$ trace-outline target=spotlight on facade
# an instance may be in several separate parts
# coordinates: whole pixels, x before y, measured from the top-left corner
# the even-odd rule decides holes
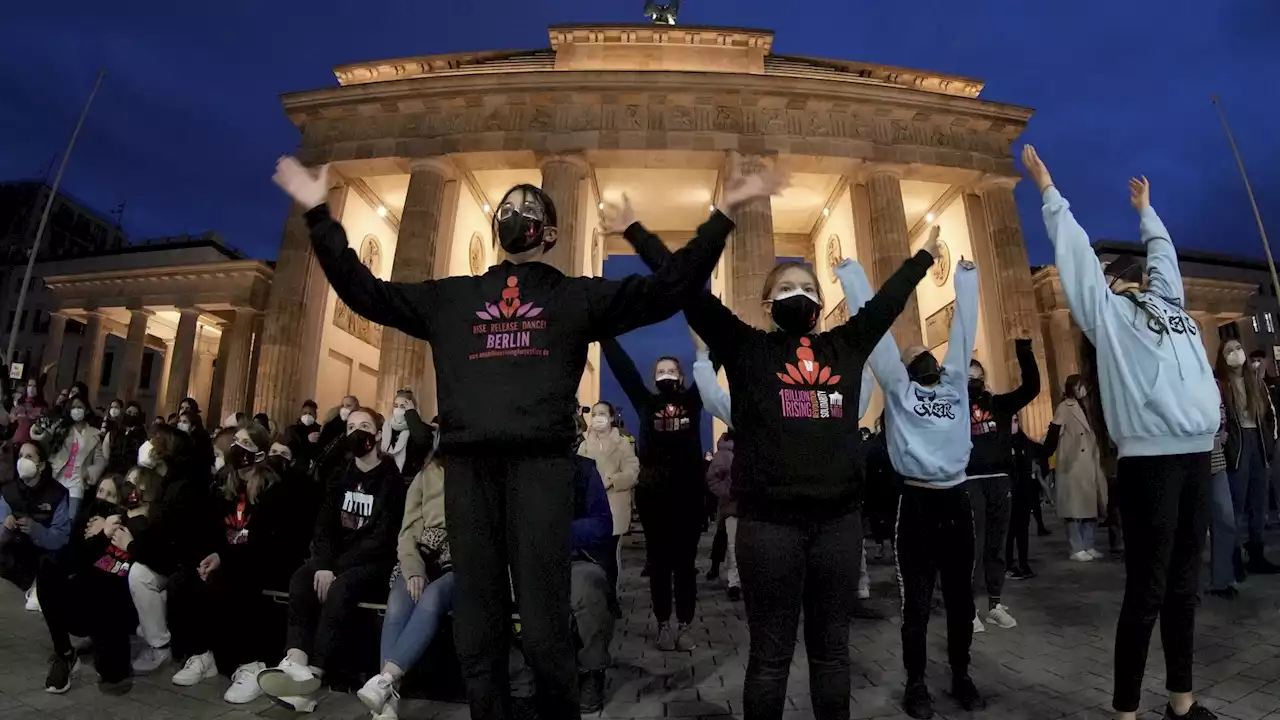
[[[387,209],[383,206],[379,206],[376,211],[377,215],[384,218],[387,216]]]
[[[925,217],[925,221],[928,223],[932,223],[935,219],[935,215],[932,213],[927,213]]]
[[[829,209],[824,207],[822,211],[822,213],[824,217],[828,217],[829,215]]]
[[[716,208],[714,205],[715,204],[713,204],[709,206],[709,211],[711,212],[715,212]]]
[[[491,211],[491,206],[487,203],[483,205],[483,212],[488,213],[492,212]]]
[[[601,212],[604,208],[604,204],[605,203],[602,202],[598,203],[598,210],[601,210]]]

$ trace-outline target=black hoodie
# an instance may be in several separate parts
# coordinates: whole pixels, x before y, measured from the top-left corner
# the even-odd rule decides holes
[[[986,390],[977,394],[970,394],[970,411],[972,448],[966,474],[970,478],[1009,474],[1013,469],[1013,450],[1011,440],[1013,416],[1034,400],[1040,390],[1040,377],[1030,339],[1017,339],[1014,344],[1021,375],[1021,386],[1011,392],[997,395]]]
[[[511,454],[550,455],[569,453],[577,435],[573,417],[578,407],[576,396],[590,343],[669,318],[701,291],[718,261],[733,222],[717,211],[699,228],[697,236],[673,256],[663,269],[649,276],[631,276],[621,281],[590,277],[568,277],[553,267],[536,261],[517,265],[504,261],[479,276],[452,277],[415,283],[379,281],[360,261],[340,224],[331,218],[328,207],[322,204],[306,214],[316,258],[337,295],[358,315],[431,343],[439,396],[441,452],[484,453],[499,448]]]
[[[703,461],[700,430],[703,405],[697,388],[682,386],[675,392],[654,392],[647,387],[635,365],[616,339],[601,340],[602,352],[619,383],[634,407],[639,418],[637,453],[643,470],[657,467],[689,470],[689,485],[700,487],[702,474],[700,470]]]
[[[380,463],[367,472],[360,471],[353,459],[330,476],[318,515],[312,546],[312,555],[319,568],[339,573],[350,568],[365,566],[384,567],[389,575],[396,562],[397,539],[404,513],[407,486],[394,461],[385,456]]]

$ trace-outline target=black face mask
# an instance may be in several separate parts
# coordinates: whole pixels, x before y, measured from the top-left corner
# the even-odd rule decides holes
[[[985,381],[981,378],[970,378],[968,384],[968,388],[970,396],[973,397],[977,396],[985,392]]]
[[[142,494],[140,489],[135,484],[126,481],[122,486],[121,491],[121,505],[128,510],[133,510],[139,508],[142,504]]]
[[[130,413],[125,413],[123,417],[123,423],[125,427],[136,427],[141,424],[141,415]]]
[[[270,455],[264,462],[269,467],[278,475],[282,477],[287,473],[290,467],[290,462],[284,455]]]
[[[674,394],[680,391],[682,387],[680,380],[670,379],[665,379],[654,382],[659,392],[663,394]]]
[[[545,228],[543,222],[517,213],[513,213],[507,217],[497,221],[497,229],[499,241],[504,250],[510,254],[519,254],[540,246],[543,242]]]
[[[252,451],[238,444],[233,444],[229,449],[227,455],[228,464],[236,470],[242,470],[251,467],[261,459],[262,453]]]
[[[771,307],[772,318],[776,326],[784,332],[798,335],[807,333],[813,330],[817,323],[820,308],[819,304],[806,295],[794,295],[787,298],[773,301]]]
[[[924,352],[914,358],[907,366],[908,377],[918,383],[925,386],[937,385],[941,378],[941,369],[937,360],[931,352]]]
[[[373,433],[362,430],[354,430],[347,435],[346,440],[348,448],[355,457],[363,457],[369,454],[375,446],[377,441]]]

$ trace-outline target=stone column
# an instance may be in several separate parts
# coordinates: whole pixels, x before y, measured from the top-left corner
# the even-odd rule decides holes
[[[760,298],[765,280],[777,261],[774,237],[771,197],[753,199],[731,210],[729,214],[736,226],[730,241],[734,249],[731,264],[732,290],[732,310],[745,322],[754,327],[768,329],[772,321],[765,315]],[[765,159],[761,156],[733,154],[729,159],[739,175],[747,175],[764,170]]]
[[[418,160],[413,164],[398,236],[391,274],[392,282],[419,282],[432,278],[437,244],[446,241],[443,234],[452,224],[454,209],[446,200],[446,192],[451,173],[449,166],[434,160]],[[434,404],[434,382],[427,383],[427,375],[435,376],[428,366],[429,353],[427,343],[390,327],[384,327],[375,408],[383,412],[389,412],[396,392],[403,387],[413,388],[423,409]]]
[[[126,404],[136,398],[140,378],[142,360],[146,347],[146,341],[149,319],[154,313],[148,309],[130,308],[131,317],[128,328],[117,394]]]
[[[1027,337],[1033,341],[1036,359],[1041,374],[1042,392],[1022,413],[1022,423],[1029,437],[1040,438],[1046,430],[1052,416],[1051,393],[1048,386],[1045,348],[1037,319],[1029,263],[1013,192],[1017,178],[993,177],[988,179],[982,193],[995,268],[998,279],[997,288],[1003,320],[1003,336],[1010,344],[1014,338]],[[1010,346],[1007,353],[1007,365],[1011,386],[1019,376],[1015,354]]]
[[[98,311],[88,311],[87,316],[87,321],[83,345],[85,361],[81,366],[77,379],[85,384],[88,388],[88,400],[90,407],[96,405],[100,387],[107,332],[103,322],[104,318]]]
[[[158,381],[155,401],[152,416],[157,417],[162,416],[168,410],[167,403],[167,390],[169,386],[169,376],[174,354],[174,340],[165,340],[164,365]]]
[[[212,341],[199,336],[196,343],[189,389],[189,395],[194,398],[206,417],[210,417],[209,410],[212,394],[212,384],[217,348],[213,345]]]
[[[44,398],[52,398],[56,397],[59,380],[59,372],[64,344],[67,316],[56,312],[51,314],[48,336],[43,352],[41,368],[52,364],[45,387],[39,389]]]
[[[1012,355],[1012,346],[1009,338],[1005,335],[1004,316],[999,289],[999,267],[992,243],[986,215],[986,207],[976,187],[970,192],[965,192],[963,199],[974,262],[978,266],[979,278],[979,315],[978,330],[975,348],[982,359],[992,388],[1010,388],[1009,360]]]
[[[581,243],[579,218],[584,198],[582,182],[591,170],[587,162],[581,155],[553,155],[541,159],[542,187],[555,204],[557,216],[558,241],[544,261],[560,270],[567,275],[578,275],[577,268],[573,267],[574,249]]]
[[[302,347],[303,329],[311,312],[316,312],[315,302],[321,303],[319,312],[324,313],[323,299],[318,301],[308,293],[310,273],[316,269],[303,209],[294,204],[286,224],[268,300],[256,391],[258,410],[268,413],[270,417],[286,417],[293,414],[300,402],[299,394],[300,360],[304,353],[319,353],[319,347]]]
[[[910,245],[900,184],[901,170],[890,166],[872,166],[866,176],[873,255],[864,261],[866,266],[876,268],[873,275],[877,290],[912,255]],[[922,344],[922,330],[918,299],[914,292],[891,330],[900,349]]]
[[[1047,328],[1048,334],[1043,337],[1049,366],[1044,374],[1048,383],[1043,389],[1042,394],[1046,394],[1054,401],[1058,401],[1066,379],[1069,375],[1079,373],[1079,346],[1076,339],[1077,331],[1067,309],[1059,309],[1051,312],[1041,329]]]
[[[235,317],[224,329],[219,349],[217,369],[222,378],[219,397],[210,399],[211,404],[216,402],[222,416],[235,412],[245,412],[252,414],[257,411],[249,405],[249,367],[253,338],[253,330],[257,314],[255,310],[242,308],[234,311]]]
[[[183,398],[187,397],[196,347],[199,310],[194,308],[182,308],[170,360],[166,360],[167,370],[167,378],[164,410],[175,411]]]

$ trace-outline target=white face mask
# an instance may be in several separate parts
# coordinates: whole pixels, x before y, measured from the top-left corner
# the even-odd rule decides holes
[[[1230,351],[1226,356],[1225,359],[1228,366],[1234,368],[1238,368],[1244,365],[1246,357],[1244,351],[1240,349]]]
[[[821,305],[821,301],[815,292],[808,291],[802,288],[797,287],[779,292],[771,299],[774,301],[779,301],[788,299],[792,297],[801,296],[807,297],[816,304]]]
[[[301,423],[305,426],[312,426],[315,422],[315,417],[311,414],[303,414],[300,419]]]
[[[150,469],[154,469],[157,463],[154,457],[153,445],[150,441],[146,441],[139,447],[137,461],[138,465]]]
[[[70,410],[70,416],[73,421],[74,422],[78,423],[83,421],[85,417],[85,412],[84,408],[76,407]]]
[[[339,412],[339,416],[343,422],[346,422],[348,418],[351,413],[351,409],[346,407],[342,407]]]
[[[603,432],[610,427],[610,422],[609,417],[598,415],[592,417],[591,423],[594,430],[601,432]]]
[[[110,418],[117,419],[121,416],[121,409],[117,407],[111,407],[109,411]]]
[[[215,459],[213,467],[213,472],[216,473],[220,471],[225,465],[225,459],[223,455],[219,453],[220,454],[215,454]]]
[[[28,458],[23,457],[18,459],[16,466],[17,473],[20,478],[24,480],[30,480],[35,478],[38,474],[39,470],[36,462]]]
[[[398,422],[403,422],[405,417],[406,410],[404,408],[396,407],[393,410],[393,419]]]
[[[660,382],[666,380],[670,380],[679,381],[679,376],[677,373],[669,371],[664,371],[656,373],[655,382]]]
[[[180,421],[176,424],[177,429],[185,433],[189,433],[191,431],[192,427],[190,423],[185,421]]]

